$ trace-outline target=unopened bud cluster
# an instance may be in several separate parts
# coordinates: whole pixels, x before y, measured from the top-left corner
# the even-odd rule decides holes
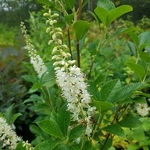
[[[40,55],[37,54],[37,51],[36,51],[34,46],[31,42],[29,35],[28,36],[26,28],[23,22],[21,22],[21,28],[22,32],[24,35],[26,43],[26,48],[28,51],[28,53],[30,57],[30,62],[33,66],[35,70],[38,75],[39,78],[41,78],[43,74],[47,72],[47,68],[44,63],[42,57],[41,59]]]
[[[63,38],[62,29],[58,27],[56,27],[57,20],[56,20],[59,15],[56,13],[53,14],[50,9],[49,12],[44,14],[44,16],[48,17],[48,21],[47,19],[46,24],[48,24],[48,27],[46,31],[51,37],[50,42],[49,40],[48,44],[54,43],[56,45],[55,46],[52,51],[53,57],[51,58],[55,61],[53,65],[55,66],[56,79],[58,84],[62,90],[62,96],[66,99],[68,104],[67,103],[68,110],[71,114],[72,118],[73,121],[77,121],[79,123],[83,123],[86,125],[86,129],[85,134],[90,137],[92,131],[93,125],[92,126],[93,122],[92,123],[91,118],[94,114],[96,108],[90,106],[91,100],[91,98],[87,90],[87,85],[84,81],[84,75],[81,71],[75,64],[75,60],[69,60],[70,58],[70,54],[71,53],[65,52],[69,50],[67,45],[63,43],[62,38]]]

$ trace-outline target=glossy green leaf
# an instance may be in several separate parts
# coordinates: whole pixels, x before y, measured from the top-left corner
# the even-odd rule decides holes
[[[102,7],[109,11],[115,8],[115,6],[113,2],[109,0],[98,0],[97,3],[97,4],[98,7]]]
[[[105,26],[106,24],[107,17],[108,15],[108,11],[102,7],[96,7],[94,10],[95,13],[102,22]]]
[[[107,26],[113,21],[123,15],[133,10],[133,8],[129,5],[122,5],[114,9],[109,11],[106,23],[106,27]]]
[[[73,27],[75,31],[77,39],[80,40],[82,39],[85,34],[86,34],[88,30],[90,25],[87,21],[79,20],[78,21],[74,23]]]
[[[112,107],[113,107],[113,104],[109,103],[109,102],[95,101],[94,100],[93,104],[100,113],[104,112],[108,110]]]
[[[58,115],[58,123],[62,133],[63,133],[64,136],[67,136],[68,128],[70,124],[70,114],[67,110],[66,105],[62,107]]]
[[[112,125],[108,125],[108,126],[102,129],[103,130],[109,133],[117,135],[123,137],[125,136],[125,134],[123,130],[119,125],[113,124]]]
[[[70,131],[69,137],[69,141],[73,141],[80,137],[82,137],[85,131],[85,128],[81,125],[79,125],[77,126]]]
[[[34,149],[35,150],[52,150],[61,143],[59,140],[54,141],[50,139],[50,140],[45,141],[37,145]]]
[[[132,70],[133,70],[140,80],[141,82],[145,74],[145,70],[144,69],[141,65],[130,62],[126,64],[128,65],[127,66]]]
[[[119,125],[123,127],[131,128],[135,128],[141,125],[141,122],[137,119],[139,118],[137,118],[132,115],[128,115],[128,116],[124,118],[124,119],[119,122]]]
[[[45,132],[50,135],[56,137],[60,139],[63,139],[64,137],[58,125],[52,121],[48,120],[44,120],[42,121],[41,121],[37,123],[40,128]]]

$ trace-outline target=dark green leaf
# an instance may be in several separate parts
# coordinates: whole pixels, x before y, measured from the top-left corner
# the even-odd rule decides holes
[[[11,105],[6,111],[6,113],[4,115],[7,121],[7,123],[11,125],[12,123],[13,110],[13,106],[15,105]]]
[[[79,125],[77,126],[70,131],[69,137],[69,141],[73,141],[80,137],[82,137],[85,131],[85,128],[81,125]]]
[[[31,124],[29,127],[30,131],[36,135],[37,136],[41,136],[42,133],[40,128],[38,126]]]
[[[59,140],[54,141],[52,140],[48,140],[46,141],[45,141],[37,145],[34,149],[35,150],[52,150],[58,145],[61,143]]]
[[[42,100],[40,96],[35,94],[32,94],[29,99],[27,99],[22,103],[32,102],[41,101]]]
[[[67,110],[66,112],[67,108],[66,105],[62,107],[58,115],[58,123],[61,130],[64,136],[68,136],[67,135],[68,128],[70,124],[70,114]]]
[[[112,134],[113,134],[123,137],[125,136],[125,134],[123,130],[119,125],[113,124],[112,125],[108,125],[108,126],[102,129],[103,130]]]
[[[103,150],[108,150],[112,146],[112,138],[108,138],[108,140],[106,141],[105,145],[102,144],[101,148],[103,147]],[[103,141],[104,144],[105,140]],[[104,146],[104,147],[103,146]]]
[[[128,116],[124,118],[124,119],[119,122],[119,125],[123,127],[132,128],[133,128],[137,127],[141,125],[140,121],[138,120],[139,119],[131,115],[128,115]]]
[[[75,0],[63,0],[63,2],[65,5],[67,9],[73,9],[75,2]]]
[[[17,113],[13,115],[12,118],[12,125],[18,117],[22,115],[21,113]]]
[[[73,27],[75,30],[76,36],[78,40],[81,40],[88,30],[90,25],[87,21],[79,20],[78,21],[74,23]]]
[[[58,125],[53,122],[53,121],[48,120],[45,120],[41,121],[37,123],[40,128],[45,132],[50,135],[56,137],[60,139],[63,139],[64,137]]]
[[[34,82],[33,86],[30,88],[29,93],[32,93],[37,91],[41,88],[41,84],[38,82]]]

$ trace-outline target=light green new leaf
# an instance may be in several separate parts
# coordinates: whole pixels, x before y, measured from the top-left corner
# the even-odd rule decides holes
[[[63,133],[64,136],[67,136],[68,128],[70,124],[70,114],[67,110],[66,105],[62,107],[58,115],[58,123],[62,133]]]
[[[94,101],[93,104],[97,109],[100,113],[104,112],[110,109],[113,105],[111,103],[99,101]]]
[[[106,26],[107,26],[113,21],[123,15],[133,10],[133,8],[131,6],[127,5],[124,5],[120,6],[110,11],[109,10],[108,16],[106,22]]]
[[[45,120],[41,121],[37,123],[40,128],[45,132],[50,135],[56,137],[60,139],[63,139],[64,137],[58,125],[53,122],[53,121],[48,120]]]
[[[69,141],[73,141],[80,137],[84,134],[85,130],[85,128],[81,125],[79,125],[77,126],[70,131],[69,137]]]
[[[128,65],[127,66],[132,70],[133,70],[140,80],[141,82],[142,80],[145,75],[145,71],[143,67],[141,65],[130,62],[126,64]]]
[[[112,125],[108,125],[108,126],[102,129],[103,130],[112,134],[113,134],[123,137],[125,136],[125,134],[123,130],[119,125],[113,124]]]
[[[78,21],[74,23],[73,27],[75,31],[77,39],[80,40],[82,39],[85,34],[86,34],[88,30],[90,25],[87,21],[79,20]]]
[[[102,7],[109,11],[115,8],[115,6],[113,2],[109,0],[98,0],[97,5],[98,7]]]
[[[48,140],[46,141],[45,141],[37,145],[34,149],[35,150],[52,150],[61,143],[60,142],[59,140],[54,141],[52,140]]]
[[[124,119],[119,122],[119,125],[123,127],[131,128],[135,128],[141,125],[141,122],[138,120],[139,119],[131,115],[128,115],[128,116],[124,118]]]
[[[105,26],[106,25],[107,15],[108,17],[108,12],[105,8],[101,7],[96,7],[94,10],[95,13],[102,22]]]

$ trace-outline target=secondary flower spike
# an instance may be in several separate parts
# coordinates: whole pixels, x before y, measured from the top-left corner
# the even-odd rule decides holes
[[[51,38],[48,44],[54,43],[56,45],[55,46],[52,51],[53,57],[51,58],[55,61],[53,65],[55,66],[55,71],[57,83],[61,89],[62,91],[62,96],[67,100],[67,104],[68,110],[71,114],[72,119],[73,121],[77,121],[79,123],[83,123],[86,125],[86,129],[85,134],[90,137],[93,129],[93,121],[92,123],[91,118],[94,114],[96,108],[90,106],[91,100],[90,94],[88,93],[87,88],[88,85],[84,82],[84,75],[81,71],[75,64],[75,60],[69,60],[70,58],[70,53],[68,53],[68,45],[64,44],[62,40],[63,36],[62,29],[58,27],[56,27],[57,20],[56,20],[59,15],[60,14],[55,13],[53,14],[50,9],[49,12],[44,14],[44,16],[48,17],[48,20],[45,22],[49,25],[46,31],[49,35],[50,34]]]

